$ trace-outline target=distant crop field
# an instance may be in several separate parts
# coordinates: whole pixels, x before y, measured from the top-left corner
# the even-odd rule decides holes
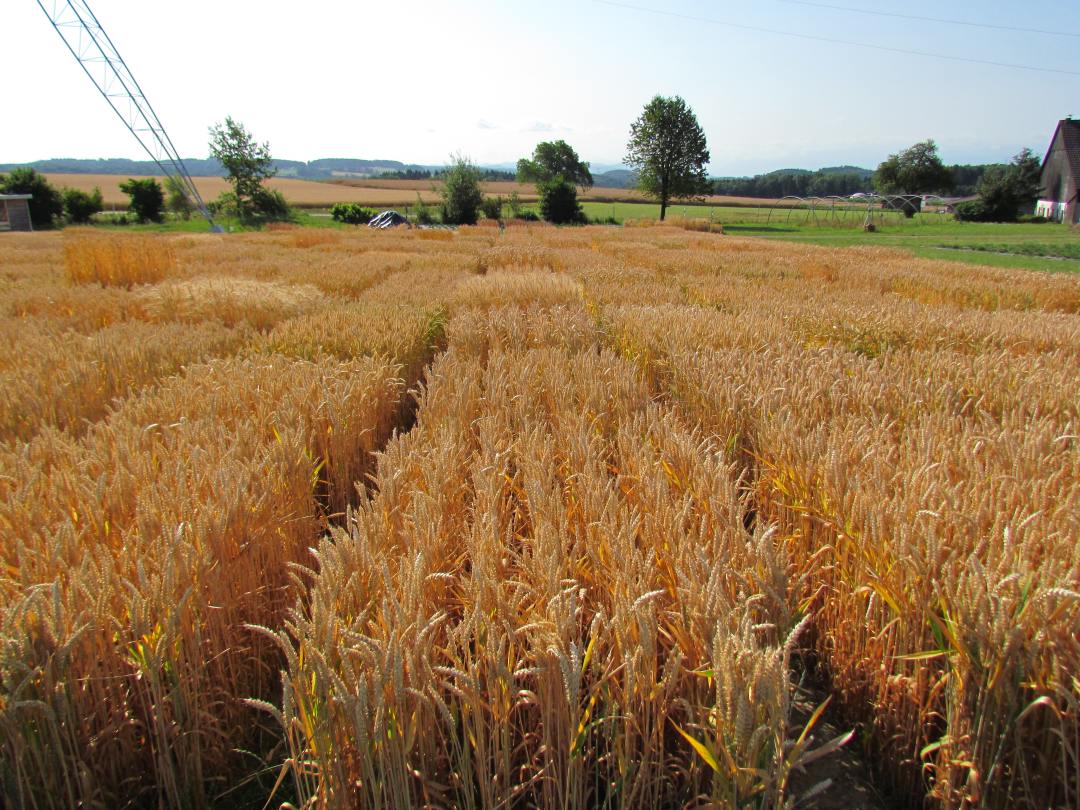
[[[451,230],[277,227],[237,234],[131,232],[99,227],[0,237],[0,807],[595,808],[728,808],[875,807],[874,787],[899,807],[1006,809],[1076,806],[1080,741],[1080,277],[928,260],[888,246],[826,246],[715,234],[704,219],[613,228],[493,223]]]
[[[282,192],[291,204],[307,208],[327,208],[338,202],[355,202],[367,205],[390,206],[416,203],[416,192],[392,188],[355,188],[335,183],[326,183],[287,178],[275,178],[269,181],[269,186]],[[119,190],[119,185],[128,178],[121,175],[63,174],[50,174],[46,177],[55,186],[89,190],[96,186],[101,188],[107,206],[126,207],[129,198]],[[230,188],[223,177],[197,177],[193,180],[206,201],[211,200]],[[439,196],[430,192],[430,185],[427,192],[421,195],[426,202],[435,202]]]
[[[327,208],[338,202],[350,202],[379,207],[399,207],[415,205],[418,194],[425,203],[438,203],[440,198],[431,180],[339,180],[320,182],[287,178],[273,178],[268,185],[282,192],[291,204],[305,208]],[[70,187],[88,191],[95,187],[101,188],[107,206],[122,207],[127,206],[128,198],[118,189],[127,176],[82,174],[47,174],[49,181],[57,187]],[[515,191],[523,203],[536,202],[538,198],[533,185],[508,182],[482,183],[484,194],[507,197]],[[582,201],[606,201],[643,202],[648,199],[635,190],[594,188],[581,192]],[[194,182],[205,199],[210,200],[229,189],[226,181],[219,177],[195,177]],[[736,206],[748,205],[757,206],[769,204],[767,200],[730,197],[707,197],[700,204]]]
[[[430,191],[434,182],[430,180],[382,180],[375,178],[362,180],[346,179],[331,181],[336,185],[341,185],[372,190],[419,191]],[[635,189],[593,187],[579,192],[579,199],[583,201],[596,202],[601,201],[635,203],[648,202],[650,198]],[[522,201],[529,202],[537,200],[535,185],[505,181],[481,183],[481,187],[486,194],[508,196],[512,193],[517,193]],[[747,205],[758,206],[772,204],[775,200],[739,197],[708,196],[696,201],[694,205],[737,206]]]

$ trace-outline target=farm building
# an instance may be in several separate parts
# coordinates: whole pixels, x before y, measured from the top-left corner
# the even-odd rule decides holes
[[[1036,214],[1057,222],[1074,223],[1080,221],[1080,148],[1080,122],[1069,118],[1059,122],[1048,152],[1043,162],[1041,182],[1041,196],[1036,207]]]
[[[32,224],[29,209],[29,201],[33,195],[25,194],[0,194],[0,231],[10,230],[17,231],[32,231]]]

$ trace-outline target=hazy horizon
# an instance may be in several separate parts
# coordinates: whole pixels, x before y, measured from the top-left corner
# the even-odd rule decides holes
[[[1080,28],[1080,8],[1060,0],[1024,4],[958,0],[945,12],[928,0],[913,0],[900,9],[884,2],[806,3],[789,0],[763,0],[751,7],[701,0],[630,3],[554,0],[539,8],[476,0],[450,6],[417,0],[404,16],[390,8],[317,1],[286,17],[263,4],[190,1],[181,17],[133,0],[94,0],[94,11],[145,91],[182,156],[206,156],[207,127],[231,114],[282,159],[306,161],[335,156],[437,165],[457,151],[484,165],[512,164],[541,140],[564,139],[595,166],[620,165],[630,125],[653,94],[682,95],[696,112],[709,139],[712,176],[752,175],[783,168],[813,169],[846,163],[874,169],[888,154],[933,137],[946,164],[1004,162],[1025,146],[1043,154],[1059,119],[1070,113],[1080,85],[1072,54]],[[18,164],[55,157],[144,159],[137,144],[107,107],[34,2],[5,9],[10,36],[4,57],[32,78],[6,86],[7,107],[24,126],[4,130],[0,160]],[[1039,28],[1042,33],[988,27]]]

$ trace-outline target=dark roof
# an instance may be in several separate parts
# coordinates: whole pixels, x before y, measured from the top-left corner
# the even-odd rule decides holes
[[[1080,120],[1065,119],[1059,122],[1058,128],[1062,136],[1062,147],[1072,176],[1080,181]],[[1051,143],[1050,150],[1044,160],[1044,167],[1052,152],[1054,144],[1057,140],[1055,136]]]

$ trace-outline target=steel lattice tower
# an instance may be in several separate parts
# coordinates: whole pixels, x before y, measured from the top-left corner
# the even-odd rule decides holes
[[[128,67],[85,0],[37,0],[38,4],[92,82],[145,151],[165,175],[179,182],[215,231],[219,230],[191,177],[159,119]]]

